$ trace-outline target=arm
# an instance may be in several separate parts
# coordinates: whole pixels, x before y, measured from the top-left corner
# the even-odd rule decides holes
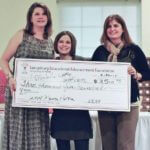
[[[134,76],[133,77],[133,78],[139,81],[140,80],[142,79],[142,74],[138,72],[137,71],[133,66],[129,66],[128,71],[129,74]]]
[[[1,58],[0,61],[1,68],[2,68],[5,74],[7,79],[10,81],[9,84],[11,88],[11,90],[13,89],[14,91],[15,87],[15,83],[13,77],[12,72],[9,65],[9,62],[16,52],[17,48],[21,42],[23,37],[23,30],[18,32],[11,38],[11,39],[8,44],[6,49]]]
[[[150,80],[150,70],[148,66],[146,58],[143,52],[140,47],[139,47],[135,45],[134,45],[133,49],[134,49],[135,58],[133,59],[132,66],[135,68],[133,69],[132,70],[132,75],[134,75],[134,78],[141,81],[146,80]]]

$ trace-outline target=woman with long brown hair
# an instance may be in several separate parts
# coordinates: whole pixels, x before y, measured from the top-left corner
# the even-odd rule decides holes
[[[95,51],[92,58],[93,61],[119,62],[128,62],[132,65],[128,68],[128,72],[131,76],[131,95],[130,99],[131,103],[131,111],[129,112],[122,112],[100,111],[98,112],[102,141],[103,150],[135,150],[134,144],[135,142],[135,135],[136,127],[138,119],[139,107],[138,109],[139,103],[139,92],[138,85],[137,81],[148,80],[150,79],[150,74],[146,58],[144,54],[139,46],[133,43],[129,35],[125,22],[121,16],[117,15],[111,15],[106,18],[104,25],[103,33],[101,39],[101,45]],[[120,94],[120,99],[116,99],[116,101],[121,101],[121,96]]]

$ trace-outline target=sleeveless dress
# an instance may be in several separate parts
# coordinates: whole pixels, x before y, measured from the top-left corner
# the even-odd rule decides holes
[[[12,107],[12,98],[9,87],[7,85],[5,97],[6,98],[5,109],[5,116],[4,129],[3,138],[2,149],[5,150],[50,150],[50,146],[49,127],[49,118],[48,109],[30,108],[22,108]],[[46,40],[41,40],[37,39],[33,36],[26,33],[25,32],[23,36],[23,40],[21,43],[18,47],[15,56],[15,58],[27,58],[48,59],[52,59],[54,55],[53,44],[51,40],[52,39]]]

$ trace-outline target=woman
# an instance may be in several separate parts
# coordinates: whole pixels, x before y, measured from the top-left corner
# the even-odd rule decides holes
[[[45,59],[49,59],[53,58],[53,44],[51,40],[47,38],[51,35],[52,24],[51,15],[49,10],[46,6],[39,3],[33,3],[29,9],[27,15],[27,23],[25,29],[19,31],[13,36],[8,45],[4,53],[1,58],[1,66],[3,70],[6,75],[8,82],[8,86],[6,90],[6,100],[5,117],[5,121],[3,139],[3,150],[50,150],[49,135],[48,133],[49,129],[49,115],[47,109],[29,108],[16,108],[12,107],[12,97],[11,93],[16,90],[16,84],[13,75],[14,71],[10,69],[9,62],[12,58],[32,58]]]
[[[92,58],[93,61],[126,62],[130,62],[131,66],[129,67],[128,72],[131,76],[131,111],[129,112],[111,112],[99,111],[98,113],[102,139],[103,150],[134,150],[135,136],[136,127],[138,119],[138,114],[139,110],[138,108],[139,92],[138,85],[137,81],[146,80],[150,79],[150,74],[146,58],[139,46],[135,45],[132,41],[130,37],[125,23],[123,19],[118,15],[112,15],[107,17],[104,24],[104,28],[101,40],[102,45],[99,46],[95,51]]]
[[[89,148],[89,138],[92,138],[92,131],[91,120],[89,114],[89,112],[85,110],[69,110],[55,109],[52,115],[51,122],[51,136],[56,139],[57,147],[58,150],[70,150],[70,140],[74,140],[75,146],[75,150],[88,150]],[[76,42],[76,40],[74,36],[71,32],[67,31],[63,31],[56,36],[54,43],[54,47],[55,51],[59,54],[59,58],[58,56],[57,59],[62,60],[83,60],[83,58],[75,56]]]

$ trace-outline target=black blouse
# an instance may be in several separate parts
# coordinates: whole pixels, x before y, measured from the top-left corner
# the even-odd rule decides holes
[[[131,64],[137,71],[138,72],[142,74],[142,78],[141,81],[146,80],[150,80],[150,72],[145,55],[144,54],[140,48],[140,47],[134,44],[129,44],[131,45],[125,46],[121,49],[119,56],[118,54],[118,62],[130,62]],[[107,59],[110,53],[104,46],[105,45],[100,45],[95,51],[92,57],[92,61],[107,61]],[[138,84],[136,80],[131,76],[131,102],[136,102],[138,97],[139,97],[139,93]]]

